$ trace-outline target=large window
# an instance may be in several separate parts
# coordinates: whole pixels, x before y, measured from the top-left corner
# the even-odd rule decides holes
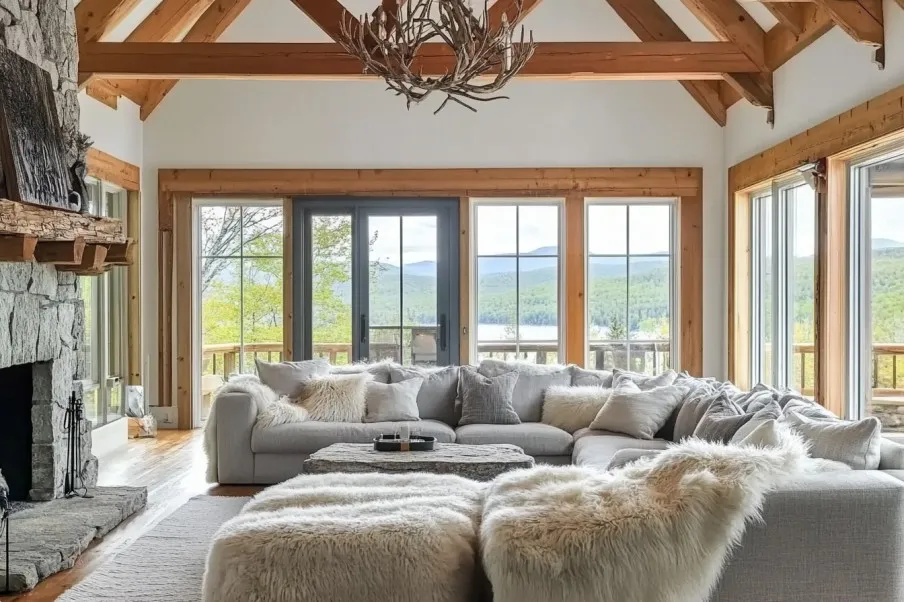
[[[474,221],[476,252],[474,281],[476,285],[476,339],[478,360],[489,358],[524,360],[539,363],[557,363],[561,361],[561,295],[560,230],[562,202],[558,200],[493,199],[475,200]]]
[[[232,373],[256,373],[255,359],[278,361],[283,357],[283,217],[282,202],[216,202],[196,201],[196,208],[200,266],[197,287],[200,304],[201,385],[201,420],[206,417],[212,394]]]
[[[397,200],[389,199],[334,199],[324,201],[300,198],[295,201],[296,239],[302,241],[296,248],[296,263],[301,269],[295,284],[296,314],[303,318],[296,321],[296,341],[303,343],[297,348],[302,357],[324,357],[334,364],[343,364],[361,360],[390,360],[404,364],[442,365],[458,363],[458,200],[432,199]]]
[[[904,405],[904,150],[899,150],[870,158],[851,167],[850,225],[851,272],[850,323],[851,373],[849,399],[853,402],[847,410],[853,416],[877,415],[887,430],[904,430],[904,415],[899,411]]]
[[[79,284],[85,307],[84,373],[86,378],[82,382],[86,418],[96,427],[104,425],[124,416],[124,403],[125,343],[127,318],[126,267],[115,267],[101,276],[79,276]],[[126,220],[127,195],[125,191],[103,182],[88,180],[88,212],[94,215],[101,215]]]
[[[794,177],[752,195],[751,216],[751,381],[793,389],[812,396],[815,386],[815,290],[816,268],[816,195],[812,187],[801,177]]]
[[[653,375],[676,365],[677,346],[672,337],[676,317],[675,236],[676,204],[673,200],[590,199],[587,208],[586,230],[588,255],[587,278],[588,341],[589,345],[588,366],[598,369],[624,368]]]

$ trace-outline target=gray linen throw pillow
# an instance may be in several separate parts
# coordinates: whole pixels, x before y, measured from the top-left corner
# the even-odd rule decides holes
[[[519,420],[525,422],[540,422],[545,390],[552,386],[566,386],[572,384],[572,366],[541,365],[519,362],[507,362],[499,360],[488,359],[482,361],[478,369],[479,374],[489,377],[495,377],[502,373],[513,372],[517,375],[517,379],[512,401],[513,408],[519,416]]]
[[[371,381],[367,383],[365,422],[381,422],[414,421],[420,420],[417,402],[418,393],[424,381],[421,377],[417,377],[393,384],[388,384]]]
[[[327,360],[320,359],[297,362],[286,362],[272,363],[256,359],[256,366],[259,377],[262,383],[270,388],[279,395],[294,398],[300,395],[305,383],[316,377],[327,375],[330,371],[330,366]]]
[[[671,441],[679,442],[687,438],[692,437],[698,425],[711,406],[723,396],[720,391],[708,391],[693,396],[682,403],[678,412]]]
[[[833,460],[846,464],[856,470],[875,470],[879,468],[881,444],[881,423],[876,417],[869,417],[859,421],[847,421],[838,419],[826,420],[812,419],[793,411],[786,413],[783,421],[810,443],[810,457]]]
[[[455,402],[458,391],[459,367],[453,366],[438,368],[391,366],[390,371],[391,382],[396,383],[405,381],[413,378],[423,378],[423,383],[418,393],[417,400],[419,414],[421,419],[435,419],[450,425],[456,425]]]
[[[694,436],[707,441],[719,443],[729,443],[738,430],[753,418],[755,414],[747,414],[736,404],[727,398],[723,393],[709,408],[694,431]]]
[[[481,374],[471,367],[462,367],[460,371],[460,378],[461,418],[459,422],[460,426],[471,424],[521,424],[520,420],[512,405],[512,399],[515,386],[518,380],[518,373],[514,371],[506,372],[494,377],[488,377]]]
[[[629,435],[641,439],[651,440],[665,424],[674,410],[682,400],[686,392],[683,387],[667,386],[643,391],[631,380],[621,379],[613,389],[611,395],[589,427],[595,430],[605,430]]]

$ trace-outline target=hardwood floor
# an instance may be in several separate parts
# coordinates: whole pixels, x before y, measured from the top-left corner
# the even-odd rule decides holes
[[[146,508],[129,519],[87,550],[78,560],[74,568],[55,575],[39,584],[32,592],[11,596],[0,596],[1,602],[41,602],[54,600],[73,585],[84,579],[118,552],[144,534],[194,496],[201,494],[233,496],[248,496],[260,491],[263,487],[235,487],[213,486],[205,483],[204,475],[206,462],[202,447],[202,431],[171,431],[161,430],[155,439],[130,440],[127,445],[100,459],[99,485],[142,485],[148,487],[148,502]]]

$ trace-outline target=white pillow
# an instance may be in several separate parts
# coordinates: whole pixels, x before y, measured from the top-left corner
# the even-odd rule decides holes
[[[386,384],[373,381],[367,383],[366,398],[366,409],[365,422],[383,422],[416,421],[420,420],[417,402],[418,394],[424,381],[424,378],[416,377],[398,383]]]
[[[803,416],[793,411],[789,411],[783,420],[809,444],[811,457],[832,460],[844,463],[856,470],[875,470],[879,468],[881,443],[881,423],[876,417],[870,417],[857,421],[847,421],[838,419],[826,420],[817,420]]]
[[[296,362],[286,362],[272,363],[256,359],[257,372],[262,383],[269,387],[279,395],[294,398],[300,394],[305,383],[313,378],[329,374],[330,366],[327,360],[321,359]]]
[[[552,386],[546,389],[542,412],[541,422],[561,429],[571,433],[589,426],[609,398],[612,389],[595,386]]]
[[[625,434],[641,439],[653,439],[655,435],[666,423],[674,410],[682,401],[687,389],[675,386],[666,386],[643,391],[630,379],[620,379],[614,388],[609,398],[590,425],[590,429],[606,430]]]
[[[746,433],[739,430],[730,441],[730,443],[745,446],[765,447],[772,448],[779,447],[782,440],[783,431],[791,428],[775,419],[769,419],[754,423],[752,422],[747,424],[755,424],[754,428]]]
[[[372,374],[364,372],[356,374],[331,374],[317,377],[307,382],[303,387],[301,396],[297,399],[297,403],[309,412],[309,420],[327,422],[363,422],[366,409],[365,405],[367,385],[373,378]]]

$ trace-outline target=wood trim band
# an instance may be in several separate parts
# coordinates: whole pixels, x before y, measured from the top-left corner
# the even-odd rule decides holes
[[[193,276],[194,268],[192,202],[191,197],[179,197],[175,207],[175,246],[176,250],[175,263],[176,284],[174,289],[176,312],[176,394],[178,425],[180,429],[192,429],[192,401],[194,389],[193,366],[194,281]]]
[[[115,185],[128,191],[140,191],[140,167],[128,163],[98,149],[92,147],[87,150],[87,165],[88,175]]]
[[[680,282],[679,314],[680,318],[680,368],[695,376],[703,376],[703,219],[702,185],[697,194],[681,197],[679,202]],[[702,169],[699,174],[702,183]]]
[[[585,225],[585,196],[574,193],[565,199],[565,277],[565,327],[564,331],[565,343],[565,363],[585,366],[587,351],[586,320],[586,268]]]

